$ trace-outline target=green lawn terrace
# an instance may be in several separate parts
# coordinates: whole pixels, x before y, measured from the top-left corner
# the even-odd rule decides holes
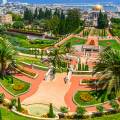
[[[120,45],[118,41],[119,40],[113,40],[115,39],[111,40],[113,39],[109,40],[100,40],[99,43],[100,46],[105,47],[109,46],[114,49],[120,50]]]
[[[37,36],[33,36],[36,38],[34,39],[29,39],[28,40],[27,35],[21,34],[15,34],[14,32],[14,35],[8,34],[7,37],[9,41],[16,49],[17,50],[24,53],[31,54],[35,54],[29,49],[32,48],[36,48],[43,49],[47,47],[53,46],[57,41],[58,40],[48,39],[42,38]]]

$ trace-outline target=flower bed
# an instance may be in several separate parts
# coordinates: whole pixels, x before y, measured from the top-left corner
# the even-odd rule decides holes
[[[80,100],[85,101],[83,102],[88,102],[92,100],[93,98],[93,96],[87,92],[85,93],[81,93],[80,96]]]
[[[0,80],[0,82],[3,88],[7,91],[14,96],[19,96],[21,94],[25,94],[23,93],[27,92],[30,87],[30,83],[25,82],[21,80],[11,76],[8,76],[3,79],[5,80]],[[13,82],[10,82],[11,81]]]
[[[96,91],[77,91],[73,97],[73,102],[78,105],[82,106],[86,106],[93,105],[101,103],[102,95],[101,98],[97,100],[96,97]],[[108,98],[104,96],[105,98],[104,102],[105,101],[109,100],[108,99]]]
[[[23,84],[15,84],[14,83],[13,88],[15,91],[19,91],[23,89],[24,89],[25,85]]]

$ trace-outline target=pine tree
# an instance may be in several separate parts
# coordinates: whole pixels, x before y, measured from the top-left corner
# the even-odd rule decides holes
[[[17,109],[20,113],[22,109],[21,106],[21,102],[19,97],[18,100],[18,105]]]
[[[48,117],[52,118],[56,117],[55,116],[53,109],[52,103],[50,103],[49,110]]]

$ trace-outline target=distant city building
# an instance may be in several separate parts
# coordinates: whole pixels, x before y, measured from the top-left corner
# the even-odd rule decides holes
[[[0,23],[3,24],[11,24],[12,22],[12,15],[8,14],[4,15],[0,15]]]

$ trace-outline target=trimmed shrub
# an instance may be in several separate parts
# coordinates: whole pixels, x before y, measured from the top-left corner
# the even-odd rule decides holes
[[[68,111],[69,111],[67,107],[62,106],[60,109],[61,112],[64,113],[68,113]]]
[[[10,110],[13,106],[16,106],[16,99],[11,99],[11,101],[9,106]]]
[[[81,106],[77,107],[76,112],[78,117],[82,117],[85,113],[86,111],[84,107],[79,107]]]
[[[102,105],[97,105],[99,106],[96,106],[97,111],[101,113],[103,113],[104,109]]]
[[[48,117],[52,118],[56,117],[55,116],[53,109],[52,103],[50,103],[48,115]]]
[[[0,93],[0,103],[2,103],[3,102],[5,97],[4,93]]]
[[[119,108],[119,104],[114,100],[113,99],[110,103],[111,106],[116,112]]]

